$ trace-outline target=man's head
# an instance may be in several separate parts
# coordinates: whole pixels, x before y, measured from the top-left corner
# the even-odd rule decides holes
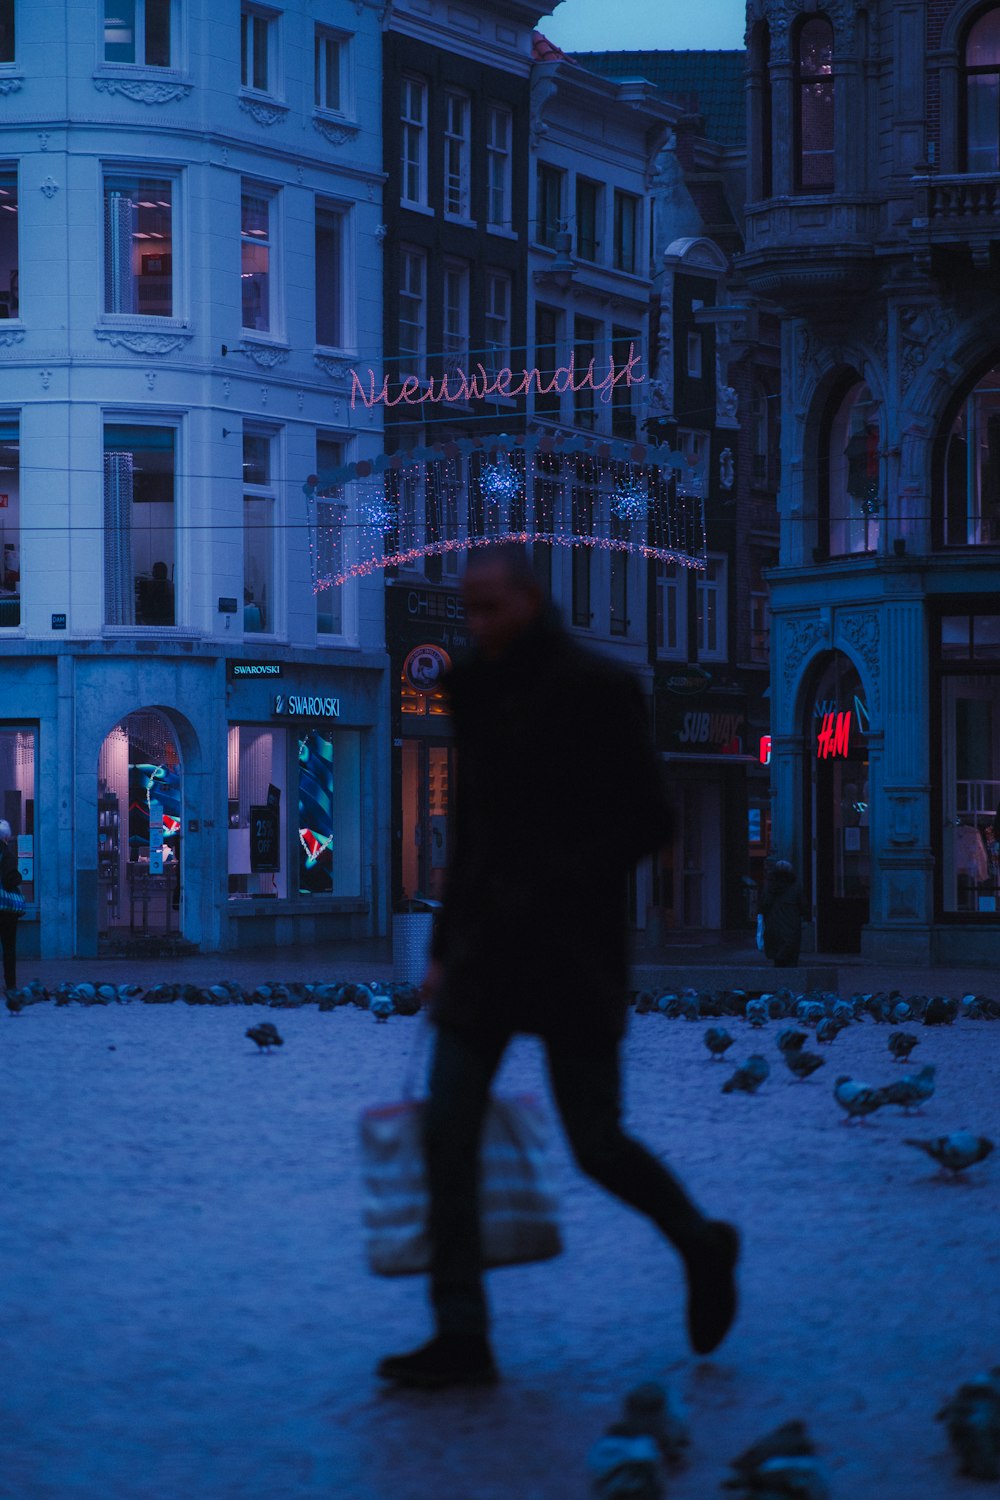
[[[514,642],[537,620],[545,604],[542,589],[522,546],[516,543],[504,543],[473,549],[469,552],[463,584],[463,595],[468,626],[475,642],[486,657],[495,658],[503,656]]]

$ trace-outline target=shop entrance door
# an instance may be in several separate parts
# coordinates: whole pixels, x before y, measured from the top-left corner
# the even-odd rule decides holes
[[[817,950],[829,953],[860,953],[862,930],[869,918],[870,860],[869,771],[867,745],[868,716],[861,683],[854,665],[840,653],[835,653],[818,680],[815,696],[809,701],[806,752],[810,759],[807,810],[812,857],[811,886],[815,913]]]
[[[182,781],[179,748],[168,720],[155,710],[144,710],[129,715],[110,732],[100,749],[98,771],[98,878],[99,899],[98,934],[104,945],[112,949],[118,941],[181,936],[181,875]]]
[[[417,895],[442,900],[448,856],[448,818],[450,806],[454,753],[449,745],[415,737],[403,739],[402,760],[402,895],[408,899]]]

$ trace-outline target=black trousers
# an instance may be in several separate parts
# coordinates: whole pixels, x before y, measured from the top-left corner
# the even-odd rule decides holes
[[[437,1029],[425,1119],[425,1147],[430,1193],[430,1232],[432,1244],[431,1300],[439,1332],[485,1333],[489,1322],[482,1277],[477,1180],[480,1136],[492,1080],[510,1037],[479,1038],[445,1028]],[[577,1162],[584,1172],[625,1202],[652,1220],[683,1256],[695,1254],[706,1220],[677,1180],[647,1149],[624,1133],[621,1126],[619,1045],[612,1039],[602,1039],[581,1047],[546,1040],[548,1066],[555,1101]]]
[[[16,938],[19,913],[10,911],[0,911],[0,946],[2,944],[4,984],[7,989],[16,988]]]

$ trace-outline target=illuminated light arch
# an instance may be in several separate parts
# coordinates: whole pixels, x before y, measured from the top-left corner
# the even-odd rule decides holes
[[[688,469],[682,455],[666,447],[584,437],[533,434],[463,438],[351,463],[310,476],[304,487],[308,510],[313,589],[317,594],[357,577],[431,557],[513,541],[617,551],[700,570],[705,568],[704,478]]]

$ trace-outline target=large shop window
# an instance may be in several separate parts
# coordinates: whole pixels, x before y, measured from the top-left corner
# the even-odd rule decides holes
[[[859,381],[851,385],[832,414],[829,430],[828,484],[829,488],[829,552],[835,556],[877,552],[880,530],[881,494],[880,467],[880,406],[865,383]]]
[[[298,742],[298,894],[359,897],[362,890],[361,808],[361,732],[348,730],[311,729],[301,733]]]
[[[249,633],[274,633],[275,627],[274,509],[276,504],[272,484],[274,437],[272,433],[245,431],[243,437],[244,533],[244,630]]]
[[[104,182],[104,256],[105,312],[111,314],[133,314],[168,317],[173,315],[172,230],[173,183],[168,179],[106,171]]]
[[[0,628],[20,625],[21,601],[19,458],[19,427],[17,419],[0,413]]]
[[[965,50],[965,168],[969,173],[995,173],[1000,167],[1000,7],[994,7],[979,17],[968,32]]]
[[[946,446],[944,483],[945,491],[945,544],[951,546],[991,545],[1000,542],[1000,365],[996,365],[981,378],[962,404],[953,422]]]
[[[105,624],[117,626],[171,626],[175,624],[175,518],[174,489],[176,432],[173,428],[110,423],[104,428],[104,544]]]
[[[19,317],[18,173],[14,165],[0,165],[0,214],[6,217],[0,217],[0,319],[13,319]]]
[[[963,614],[945,615],[941,621],[940,654],[942,667],[940,717],[943,830],[942,835],[943,911],[950,913],[996,913],[1000,908],[1000,614]]]
[[[285,836],[288,812],[287,781],[287,730],[267,726],[239,725],[230,727],[228,735],[228,859],[230,899],[274,898],[287,896],[287,840]]]
[[[824,17],[814,17],[803,22],[798,31],[796,55],[796,79],[797,189],[803,192],[831,192],[834,186],[835,139],[834,124],[833,27]]]
[[[35,801],[36,733],[33,729],[0,726],[0,815],[9,823],[14,841],[22,877],[20,891],[27,903],[34,901],[36,885]]]
[[[171,66],[171,13],[174,0],[104,0],[104,58],[106,62],[164,68]]]
[[[871,871],[870,844],[870,799],[868,743],[869,717],[863,686],[854,664],[842,653],[834,652],[816,681],[815,692],[809,695],[806,712],[808,754],[812,768],[806,847],[812,846],[812,892],[817,924],[817,943],[820,951],[859,951],[862,925],[867,921]]]

